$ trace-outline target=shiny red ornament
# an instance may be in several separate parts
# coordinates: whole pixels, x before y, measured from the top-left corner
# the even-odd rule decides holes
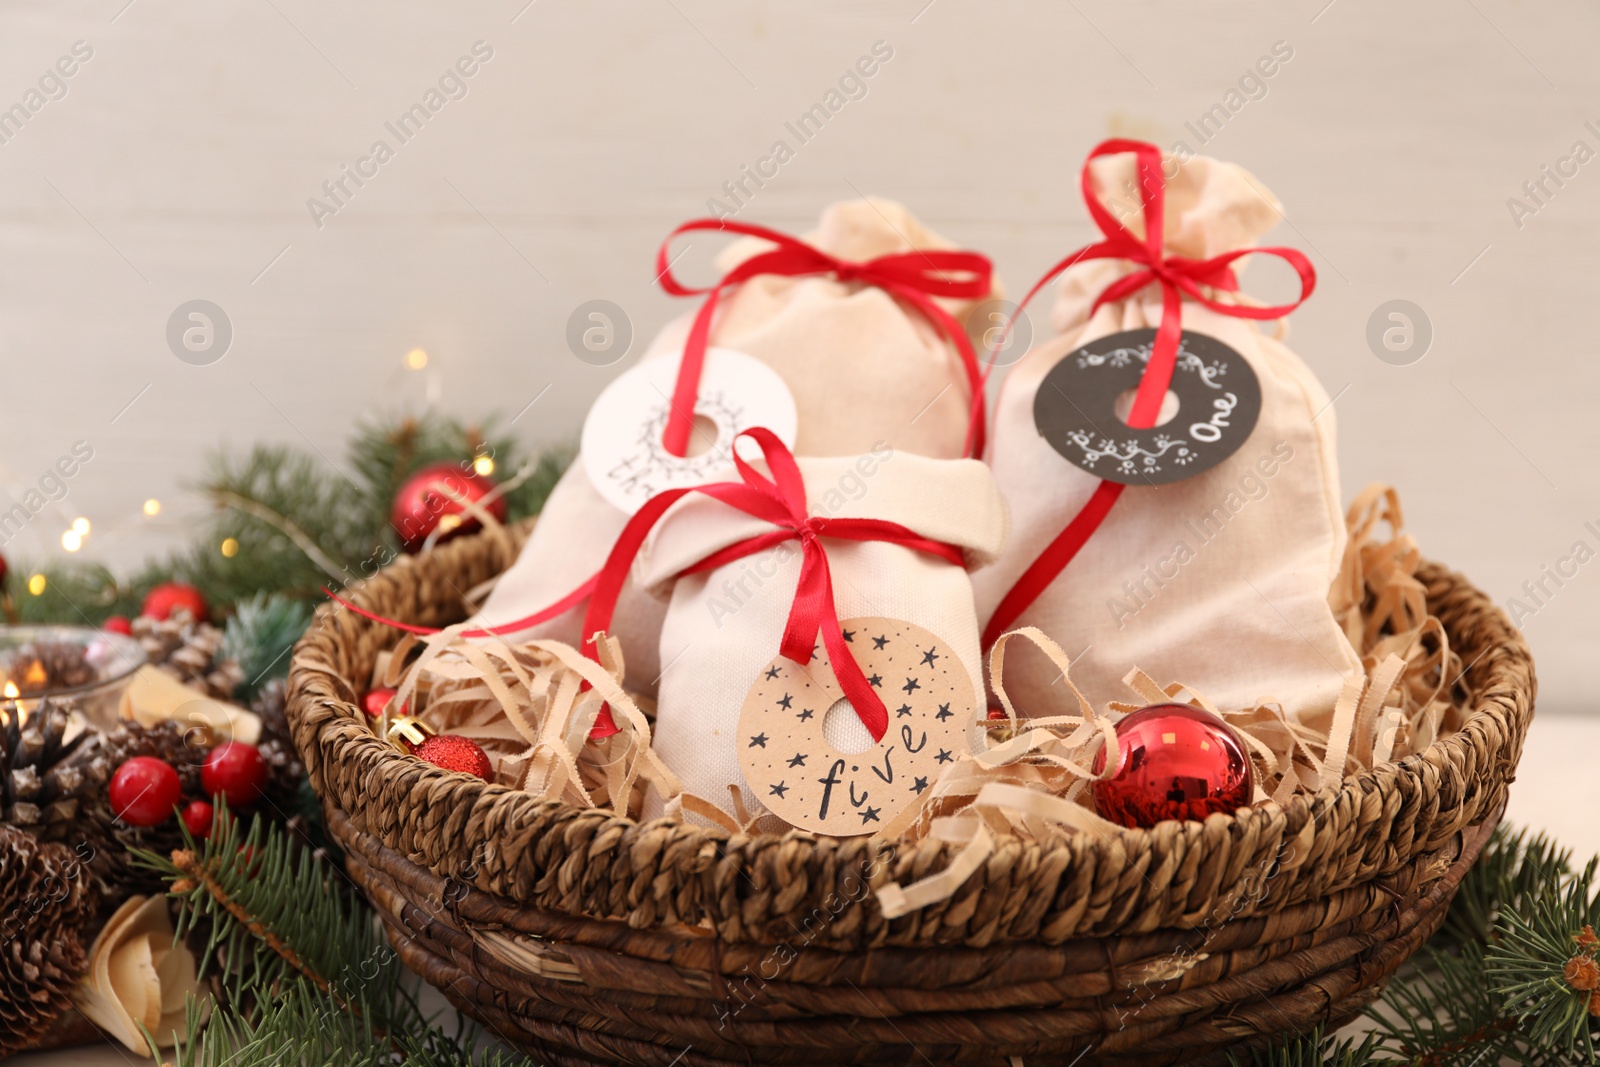
[[[181,583],[165,583],[151,589],[142,604],[141,615],[160,621],[166,619],[176,609],[185,608],[196,621],[206,621],[209,617],[208,605],[200,591],[192,585]]]
[[[213,825],[214,811],[213,805],[203,800],[193,800],[181,810],[181,818],[186,828],[193,837],[203,840],[209,837]]]
[[[391,510],[391,523],[400,537],[403,548],[409,553],[416,553],[436,528],[443,527],[440,540],[461,533],[477,530],[481,525],[450,493],[482,505],[497,521],[505,521],[506,507],[504,496],[483,502],[496,487],[493,481],[458,463],[444,462],[426,466],[406,480],[396,495]]]
[[[4,555],[0,553],[0,589],[4,588],[9,571],[9,565]]]
[[[388,704],[398,691],[394,688],[376,688],[365,693],[362,697],[362,706],[365,713],[370,717],[374,719],[380,718]],[[403,704],[398,711],[399,716],[407,715],[406,709]]]
[[[494,777],[493,769],[488,757],[480,746],[471,739],[459,735],[445,734],[428,737],[414,748],[413,754],[440,768],[473,775],[487,782],[492,782]]]
[[[1150,827],[1163,820],[1202,820],[1214,813],[1231,813],[1250,804],[1253,790],[1252,767],[1245,748],[1233,729],[1217,716],[1189,705],[1165,704],[1142,708],[1124,717],[1115,726],[1122,762],[1113,778],[1097,781],[1092,788],[1096,811],[1104,818],[1127,827]],[[1104,748],[1097,754],[1093,767],[1098,774],[1107,762]]]
[[[208,795],[225,797],[230,808],[246,806],[259,799],[268,777],[268,768],[259,750],[253,745],[236,741],[228,741],[213,748],[206,758],[201,769],[202,786]]]
[[[106,618],[100,628],[106,632],[127,635],[132,635],[132,626],[130,620],[120,615],[113,615]]]
[[[151,827],[167,821],[181,797],[181,784],[176,770],[166,761],[151,756],[137,756],[124,761],[113,774],[108,787],[108,796],[112,810],[118,819],[132,826]]]

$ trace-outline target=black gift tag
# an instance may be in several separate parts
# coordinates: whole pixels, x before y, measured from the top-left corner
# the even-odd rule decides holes
[[[1034,415],[1037,429],[1050,445],[1073,464],[1103,479],[1128,485],[1159,485],[1179,481],[1209,470],[1237,451],[1253,430],[1261,408],[1260,384],[1252,368],[1238,352],[1212,337],[1184,330],[1169,388],[1180,404],[1174,418],[1149,430],[1130,427],[1114,410],[1120,395],[1137,387],[1149,361],[1157,330],[1148,328],[1105,336],[1069,353],[1048,372],[1035,395]]]

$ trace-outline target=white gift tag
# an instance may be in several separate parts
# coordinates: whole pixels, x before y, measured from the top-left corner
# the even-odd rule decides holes
[[[682,352],[654,356],[616,378],[598,397],[586,418],[581,439],[581,456],[589,479],[607,501],[629,515],[663,490],[691,487],[735,476],[731,450],[738,433],[757,426],[768,428],[790,448],[794,444],[797,420],[795,402],[785,382],[775,371],[743,352],[711,346],[706,352],[695,410],[696,425],[690,436],[689,457],[672,456],[662,444]],[[760,455],[752,444],[746,458]]]

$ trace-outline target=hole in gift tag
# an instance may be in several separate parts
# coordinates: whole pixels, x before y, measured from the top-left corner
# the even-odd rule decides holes
[[[1217,339],[1191,330],[1182,332],[1168,389],[1154,427],[1134,428],[1126,423],[1134,397],[1153,355],[1157,330],[1146,328],[1100,337],[1067,354],[1046,374],[1034,398],[1034,420],[1040,435],[1069,462],[1092,475],[1123,484],[1159,486],[1191,477],[1215,467],[1237,451],[1254,429],[1262,403],[1260,382],[1245,356]]]
[[[580,451],[584,471],[604,499],[625,514],[632,514],[648,500],[669,489],[688,488],[733,477],[735,473],[728,446],[741,431],[764,425],[789,447],[794,445],[797,417],[793,397],[777,372],[745,353],[715,347],[707,350],[685,457],[669,454],[663,442],[682,354],[670,352],[651,357],[616,378],[596,400],[584,422]]]
[[[874,748],[875,742],[848,699],[841,697],[830,706],[824,717],[823,730],[824,739],[839,752],[853,755]]]
[[[1176,417],[1181,406],[1178,396],[1169,388],[1163,400],[1154,425],[1158,427],[1166,424]],[[1123,391],[1118,397],[1114,405],[1113,410],[1118,419],[1127,425],[1138,391],[1136,387]]]
[[[694,458],[703,455],[712,449],[717,443],[720,431],[718,423],[707,415],[697,413],[694,417],[687,447],[685,458]]]

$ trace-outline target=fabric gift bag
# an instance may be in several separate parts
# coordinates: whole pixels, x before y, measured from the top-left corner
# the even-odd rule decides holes
[[[1070,652],[1074,680],[1098,702],[1124,695],[1123,677],[1135,666],[1159,677],[1181,678],[1225,709],[1276,701],[1293,717],[1331,712],[1345,680],[1363,669],[1327,600],[1346,545],[1335,456],[1335,414],[1327,394],[1298,356],[1249,320],[1280,319],[1294,306],[1264,309],[1238,294],[1231,268],[1279,218],[1279,205],[1257,181],[1236,165],[1199,157],[1179,161],[1141,143],[1122,141],[1098,147],[1084,170],[1084,196],[1106,239],[1060,264],[1040,285],[1065,268],[1052,319],[1056,335],[1034,347],[1012,368],[997,401],[991,456],[995,476],[1012,509],[1012,537],[999,563],[974,577],[987,643],[1016,625],[1036,626]],[[1047,714],[1062,702],[1059,671],[1041,656],[1007,664],[1007,689],[1025,714]],[[1154,372],[1164,322],[1173,357],[1167,372],[1181,405],[1170,421],[1150,426],[1160,393],[1151,392],[1140,431],[1115,390],[1139,385]],[[1294,250],[1262,249],[1291,263],[1302,276],[1302,301],[1315,283],[1310,264]],[[1259,412],[1247,436],[1242,434],[1253,390]]]
[[[671,505],[643,546],[635,574],[644,586],[671,591],[661,642],[662,676],[654,735],[655,751],[691,794],[732,814],[741,826],[765,808],[785,823],[838,835],[874,832],[927,788],[940,770],[968,751],[983,685],[969,569],[992,562],[1005,540],[1006,509],[986,465],[973,459],[936,459],[901,451],[881,441],[860,456],[792,459],[780,448],[765,448],[771,479],[745,466],[744,495],[693,493]],[[864,702],[849,699],[851,675],[881,701],[876,743]]]
[[[960,321],[992,289],[988,261],[972,253],[959,252],[894,202],[874,199],[832,203],[805,242],[753,226],[705,219],[681,226],[661,249],[661,284],[676,295],[711,294],[699,313],[686,315],[663,328],[641,362],[708,344],[742,353],[771,369],[794,400],[794,451],[807,456],[859,457],[886,440],[899,452],[949,460],[979,447],[968,405],[979,371]],[[547,638],[582,647],[583,581],[598,572],[630,515],[601,495],[581,453],[554,490],[518,559],[494,587],[474,623],[495,628],[541,613],[551,616],[505,634],[513,641]],[[666,604],[631,584],[622,592],[612,629],[625,653],[628,689],[653,695],[663,666],[656,656]],[[668,246],[677,234],[704,230],[749,234],[723,251],[717,261],[724,278],[708,290],[684,287],[671,272]],[[670,406],[664,394],[659,394],[658,413],[671,431],[673,413],[701,404]],[[696,375],[679,369],[677,384],[695,399]],[[638,429],[618,425],[618,435]]]

